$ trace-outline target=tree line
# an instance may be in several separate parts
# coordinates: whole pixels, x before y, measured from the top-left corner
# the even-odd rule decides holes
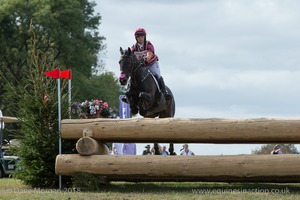
[[[18,126],[18,130],[13,136],[21,139],[21,147],[16,151],[20,159],[20,170],[14,175],[25,183],[33,187],[58,187],[58,177],[55,173],[55,159],[58,152],[58,139],[59,135],[57,118],[58,114],[57,107],[57,80],[44,76],[44,72],[59,68],[63,70],[72,68],[73,76],[72,83],[73,101],[83,101],[87,99],[100,99],[109,103],[110,107],[117,113],[120,90],[120,86],[115,81],[114,73],[106,71],[98,52],[105,50],[105,37],[101,35],[101,15],[94,12],[95,3],[87,0],[45,0],[41,1],[29,0],[0,0],[0,7],[0,108],[5,115],[15,116],[23,120]],[[62,79],[62,118],[68,118],[67,81]],[[63,153],[73,153],[75,141],[63,141]],[[64,186],[71,186],[71,177],[63,177]]]

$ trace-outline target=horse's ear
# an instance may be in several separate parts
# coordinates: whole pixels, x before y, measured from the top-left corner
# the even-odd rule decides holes
[[[131,53],[131,48],[128,47],[128,55],[132,54]]]
[[[122,56],[124,53],[123,49],[122,48],[121,46],[120,48],[120,52]]]

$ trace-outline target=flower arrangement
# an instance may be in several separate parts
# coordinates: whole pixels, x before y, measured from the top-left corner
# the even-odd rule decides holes
[[[72,113],[76,115],[80,118],[82,119],[93,118],[97,118],[101,117],[106,118],[109,116],[109,108],[108,103],[98,99],[94,100],[92,99],[91,101],[87,100],[84,100],[86,101],[80,103],[78,102],[73,102],[72,109]]]

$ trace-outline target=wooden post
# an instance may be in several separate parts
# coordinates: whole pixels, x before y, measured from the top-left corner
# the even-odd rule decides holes
[[[219,118],[203,119],[165,118],[159,119],[140,118],[123,119],[82,119],[72,120],[68,119],[62,120],[62,137],[65,139],[81,139],[84,128],[92,133],[92,137],[103,142],[109,142],[148,143],[152,142],[167,143],[217,143],[221,144],[234,143],[238,143],[242,144],[247,143],[256,144],[269,143],[300,143],[300,119],[275,119],[271,118],[245,119],[217,119]]]
[[[118,156],[110,155],[102,155],[82,156],[74,154],[63,154],[56,157],[56,174],[61,175],[71,175],[77,172],[85,172],[103,176],[106,176],[108,181],[202,181],[227,182],[300,182],[300,156],[291,154],[281,155],[247,155],[225,156],[135,156],[130,156],[122,155]]]

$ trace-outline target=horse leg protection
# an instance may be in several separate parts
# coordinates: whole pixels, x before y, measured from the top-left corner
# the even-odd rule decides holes
[[[128,101],[127,95],[123,97],[122,96],[121,100],[126,103],[129,104],[129,99]]]
[[[128,91],[125,93],[125,97],[123,97],[120,99],[124,102],[129,104],[132,103],[132,96],[133,94],[131,86]]]

